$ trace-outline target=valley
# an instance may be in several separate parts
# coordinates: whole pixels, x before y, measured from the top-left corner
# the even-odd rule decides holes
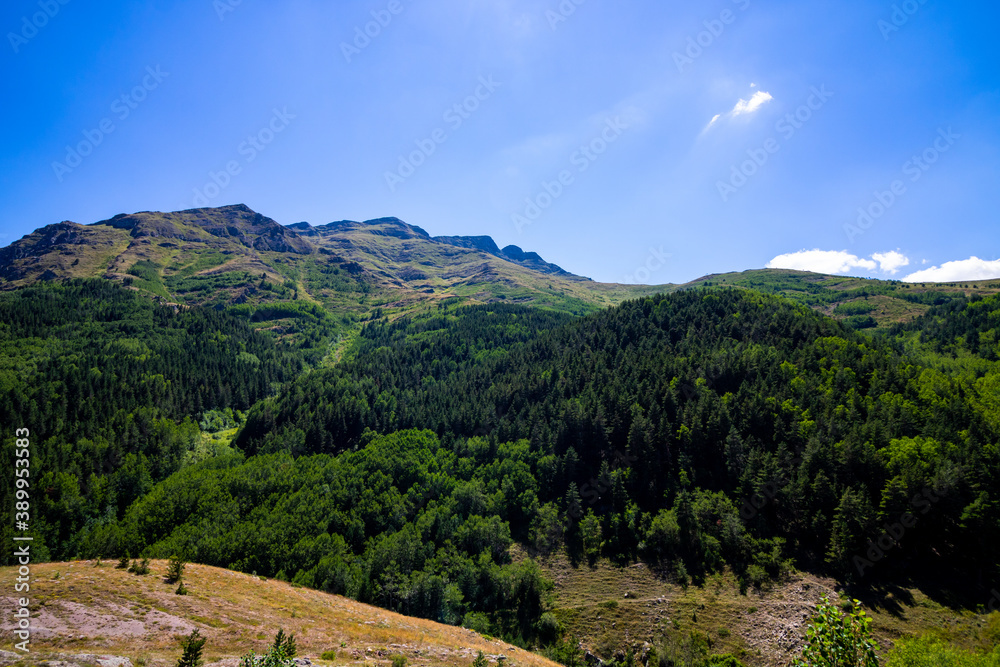
[[[500,247],[489,236],[437,237],[395,218],[284,226],[242,206],[122,215],[95,224],[51,224],[0,250],[0,423],[30,426],[36,449],[32,461],[34,583],[42,592],[32,608],[45,651],[107,652],[165,666],[181,635],[197,627],[209,638],[209,659],[230,660],[284,628],[298,633],[303,654],[320,663],[359,664],[405,653],[411,664],[470,664],[479,650],[514,664],[696,666],[728,653],[747,666],[784,666],[801,651],[810,614],[823,594],[837,592],[863,601],[885,656],[896,641],[928,634],[967,650],[986,651],[995,643],[1000,616],[986,606],[1000,579],[993,545],[1000,541],[1000,502],[993,482],[1000,473],[1000,318],[1000,281],[904,284],[772,269],[710,275],[683,285],[638,286],[595,283],[515,246]],[[136,577],[112,567],[123,556],[152,558],[157,573],[173,555],[190,561],[185,600],[156,590],[158,576]],[[939,491],[932,506],[873,559],[870,546],[930,488]],[[14,471],[12,441],[0,449],[2,469]],[[109,630],[74,625],[98,613]],[[0,537],[10,543],[15,528],[3,525]]]

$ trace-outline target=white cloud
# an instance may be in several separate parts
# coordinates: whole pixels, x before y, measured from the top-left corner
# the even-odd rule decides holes
[[[883,272],[895,275],[901,268],[910,265],[910,259],[896,250],[884,253],[875,253],[871,255],[871,258],[879,263],[879,269]]]
[[[827,251],[815,249],[780,255],[769,261],[765,268],[777,268],[808,271],[819,273],[832,274],[846,273],[854,269],[860,268],[874,271],[878,266],[876,262],[870,259],[864,259],[845,251]]]
[[[739,115],[756,112],[763,105],[773,100],[773,96],[766,92],[758,91],[748,100],[740,99],[735,106],[731,113],[734,117]]]
[[[904,282],[951,282],[981,280],[1000,278],[1000,260],[987,261],[974,256],[968,259],[948,262],[939,267],[935,266],[915,272],[903,278]]]
[[[734,118],[741,115],[750,114],[755,112],[764,105],[773,100],[773,96],[766,92],[757,90],[749,100],[741,99],[737,102],[733,109],[724,115],[727,118]],[[716,114],[708,124],[706,130],[712,126],[723,117],[723,114]],[[756,87],[756,84],[751,84],[752,89]]]
[[[830,251],[817,249],[805,250],[780,255],[769,261],[765,268],[776,268],[807,271],[826,274],[844,274],[855,270],[878,271],[892,275],[896,274],[900,268],[910,264],[910,259],[897,250],[883,253],[874,253],[867,258],[860,257],[846,251]]]

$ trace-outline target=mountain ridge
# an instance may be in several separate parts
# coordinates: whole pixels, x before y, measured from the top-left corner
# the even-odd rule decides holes
[[[184,305],[245,306],[257,308],[276,303],[318,304],[357,322],[378,313],[392,317],[441,305],[503,302],[531,304],[581,315],[640,297],[686,289],[725,288],[754,289],[797,301],[857,328],[884,328],[917,317],[933,305],[960,297],[1000,292],[1000,280],[939,284],[913,284],[776,269],[761,269],[734,273],[710,274],[684,284],[632,285],[601,283],[573,273],[513,244],[501,248],[490,235],[433,235],[392,215],[365,221],[339,220],[319,225],[303,222],[283,225],[243,204],[170,212],[139,211],[87,224],[64,221],[40,228],[0,250],[0,291],[65,278],[104,278],[125,284],[164,302]]]
[[[392,317],[447,301],[468,304],[498,302],[530,303],[578,314],[590,312],[656,291],[651,287],[602,284],[573,274],[513,245],[500,249],[490,237],[433,237],[423,229],[392,216],[363,221],[341,220],[315,226],[307,222],[284,225],[241,204],[227,206],[170,212],[140,211],[85,224],[68,221],[45,226],[0,249],[0,290],[9,290],[39,282],[72,278],[104,278],[147,292],[163,302],[183,305],[252,306],[288,301],[318,304],[351,318],[363,318],[377,310]]]

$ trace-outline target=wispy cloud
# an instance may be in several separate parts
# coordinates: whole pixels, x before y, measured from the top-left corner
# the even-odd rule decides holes
[[[748,100],[740,99],[735,106],[731,113],[733,117],[757,111],[763,105],[773,100],[773,96],[766,92],[762,91],[758,91]]]
[[[968,259],[947,262],[940,266],[935,266],[912,273],[902,279],[906,282],[948,282],[986,280],[1000,278],[1000,260],[989,261],[973,256]]]
[[[707,127],[711,127],[722,118],[734,118],[742,115],[751,114],[760,109],[761,107],[774,99],[770,93],[758,90],[747,100],[741,98],[730,111],[725,114],[716,114],[709,123]],[[751,85],[756,88],[756,83]]]
[[[807,271],[828,274],[844,274],[855,270],[878,271],[892,275],[896,274],[900,268],[909,265],[910,259],[898,251],[891,251],[883,253],[874,253],[867,258],[860,257],[846,251],[832,251],[813,249],[780,255],[771,260],[765,267]]]

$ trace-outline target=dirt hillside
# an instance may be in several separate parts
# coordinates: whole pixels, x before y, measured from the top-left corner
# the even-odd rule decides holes
[[[207,663],[236,664],[236,659],[250,649],[264,650],[279,629],[296,635],[299,655],[318,665],[388,665],[391,655],[402,654],[411,666],[439,665],[469,667],[480,650],[494,663],[503,655],[509,667],[557,667],[545,658],[465,629],[396,614],[338,596],[208,566],[188,564],[184,574],[188,595],[175,595],[176,584],[165,583],[166,561],[152,561],[150,575],[140,576],[115,568],[115,562],[80,561],[32,565],[31,600],[32,633],[30,662],[87,653],[81,664],[106,664],[97,657],[108,655],[128,658],[135,667],[171,667],[180,655],[179,640],[197,627],[207,639],[204,656]],[[14,651],[13,618],[14,594],[12,585],[4,588],[0,649]],[[15,568],[0,568],[0,581],[13,582]],[[335,650],[337,656],[322,660],[322,653]],[[10,655],[0,655],[0,663],[10,662]]]

